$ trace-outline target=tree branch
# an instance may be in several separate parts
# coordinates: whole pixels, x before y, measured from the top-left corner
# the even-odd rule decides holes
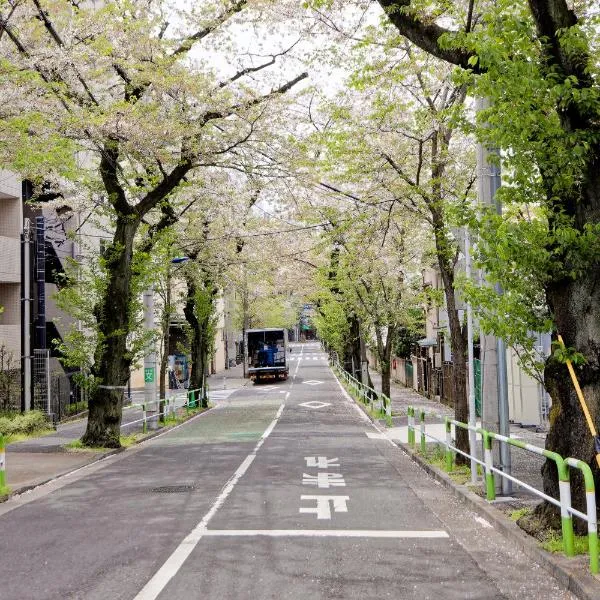
[[[176,57],[189,51],[195,43],[201,40],[217,29],[221,25],[229,19],[230,17],[239,12],[246,6],[248,0],[239,0],[218,16],[216,18],[211,24],[186,37],[174,51],[171,56]]]
[[[101,152],[101,157],[99,170],[106,191],[108,195],[108,200],[118,213],[124,215],[132,214],[132,208],[127,201],[124,190],[119,181],[117,173],[118,171],[119,146],[117,141],[106,141]]]
[[[450,63],[475,72],[480,72],[480,68],[469,64],[468,59],[475,54],[458,48],[440,48],[439,39],[445,34],[452,36],[455,32],[444,28],[433,22],[426,22],[422,19],[417,18],[411,11],[411,0],[378,0],[390,20],[400,33],[416,45],[433,56]]]

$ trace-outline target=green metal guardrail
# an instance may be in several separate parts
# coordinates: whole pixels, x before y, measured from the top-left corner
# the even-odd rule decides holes
[[[142,432],[147,433],[149,421],[161,418],[161,416],[167,418],[171,415],[174,415],[177,407],[176,400],[186,399],[180,408],[186,408],[186,413],[191,408],[195,408],[199,405],[199,401],[203,394],[203,389],[200,388],[192,390],[187,390],[181,394],[177,394],[168,398],[158,399],[152,402],[160,407],[160,402],[164,402],[164,407],[163,412],[157,411],[148,417],[148,403],[134,404],[130,408],[142,408],[142,418],[137,420],[122,424],[121,429],[135,424],[142,423]]]
[[[420,448],[423,453],[426,449],[426,437],[445,446],[446,468],[449,472],[453,468],[455,452],[460,454],[483,466],[485,474],[486,499],[491,502],[496,498],[494,474],[504,477],[560,508],[563,548],[566,556],[574,556],[573,515],[588,522],[588,540],[589,566],[591,574],[598,574],[600,569],[599,558],[595,488],[592,472],[588,464],[580,460],[572,458],[563,459],[559,454],[527,443],[476,427],[445,417],[445,441],[426,433],[425,412],[420,410]],[[542,456],[556,463],[559,480],[559,496],[558,500],[495,467],[493,463],[493,440],[511,445]],[[451,437],[452,425],[468,430],[474,431],[482,436],[484,448],[484,462],[454,446]],[[571,506],[570,474],[569,467],[582,471],[586,487],[586,514]],[[416,448],[415,432],[414,407],[408,407],[408,444]]]
[[[336,358],[333,358],[331,365],[337,375],[343,379],[347,386],[357,399],[359,399],[364,405],[369,404],[372,412],[375,412],[374,399],[377,399],[380,416],[384,418],[391,418],[391,401],[388,396],[362,383],[343,369]]]

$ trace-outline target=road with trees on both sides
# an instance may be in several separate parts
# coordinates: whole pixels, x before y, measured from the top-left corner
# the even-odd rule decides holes
[[[154,439],[0,505],[0,597],[4,600],[83,598],[87,600],[126,599],[321,599],[526,598],[565,599],[573,597],[545,572],[417,467],[401,450],[382,437],[338,385],[318,344],[295,344],[288,382],[245,386],[217,404],[215,408]]]

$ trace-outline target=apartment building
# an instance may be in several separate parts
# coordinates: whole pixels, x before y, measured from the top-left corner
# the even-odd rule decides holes
[[[0,346],[4,347],[6,351],[12,354],[18,368],[21,354],[21,264],[20,239],[23,221],[21,195],[21,182],[14,174],[4,170],[0,170],[0,306],[4,309],[0,316]]]

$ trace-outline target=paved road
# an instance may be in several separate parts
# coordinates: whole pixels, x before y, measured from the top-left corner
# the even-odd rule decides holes
[[[556,582],[427,476],[389,440],[380,438],[356,406],[342,393],[317,344],[296,345],[290,380],[276,384],[244,387],[220,402],[216,408],[138,447],[0,505],[0,596],[3,600],[48,599],[208,600],[325,599],[483,599],[518,598],[571,599]]]

